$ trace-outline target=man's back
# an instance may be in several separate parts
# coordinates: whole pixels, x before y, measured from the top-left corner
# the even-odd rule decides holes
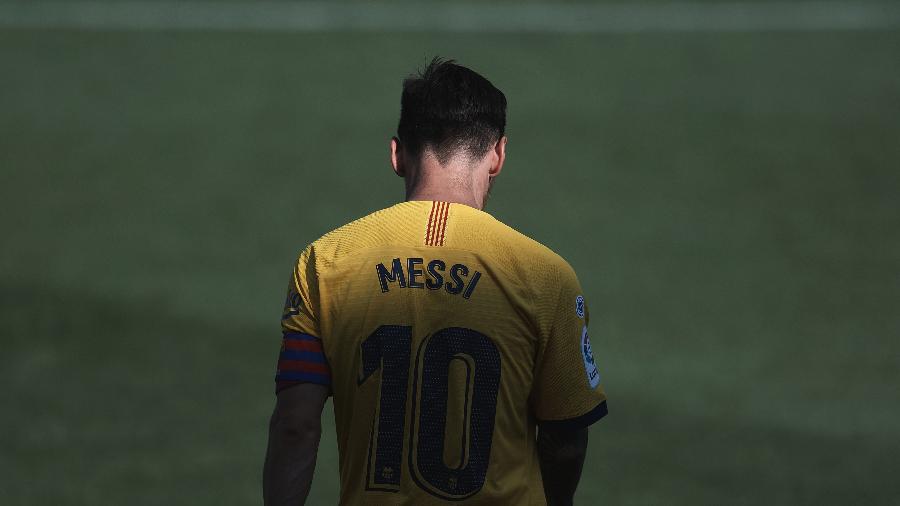
[[[466,504],[545,504],[535,440],[535,425],[545,423],[583,428],[605,414],[605,400],[587,336],[587,312],[576,277],[567,263],[548,249],[471,206],[430,201],[410,201],[372,214],[325,235],[302,252],[291,281],[283,322],[285,341],[277,379],[279,390],[309,380],[332,386],[340,456],[341,504],[440,504],[467,499]]]

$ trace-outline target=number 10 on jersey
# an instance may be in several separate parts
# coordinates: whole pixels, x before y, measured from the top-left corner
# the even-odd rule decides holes
[[[489,462],[501,371],[500,354],[490,338],[474,330],[451,326],[435,332],[422,342],[416,353],[413,375],[411,411],[409,421],[407,464],[414,482],[425,491],[444,499],[459,500],[476,494],[484,484]],[[398,491],[404,469],[403,452],[413,328],[409,326],[382,325],[360,345],[361,363],[358,385],[365,383],[376,370],[382,369],[378,405],[368,449],[367,490]],[[453,360],[460,360],[466,369],[464,414],[468,430],[463,430],[460,444],[461,457],[459,467],[450,467],[443,460],[444,451],[450,367]]]

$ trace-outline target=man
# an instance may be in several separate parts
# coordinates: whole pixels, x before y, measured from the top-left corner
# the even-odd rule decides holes
[[[326,398],[332,394],[339,449],[342,505],[418,505],[451,504],[518,505],[571,505],[587,447],[587,426],[606,414],[606,403],[587,334],[588,312],[572,267],[553,252],[482,212],[493,182],[505,163],[506,97],[486,79],[466,67],[436,58],[423,72],[404,81],[398,134],[391,141],[391,162],[396,174],[405,179],[406,201],[357,220],[320,238],[301,252],[292,275],[282,321],[284,337],[276,378],[277,403],[271,421],[264,475],[264,496],[266,505],[301,505],[309,493],[320,435],[320,418]]]

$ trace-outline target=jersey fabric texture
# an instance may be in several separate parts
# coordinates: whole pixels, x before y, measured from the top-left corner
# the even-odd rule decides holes
[[[309,245],[300,255],[290,279],[282,321],[283,339],[276,377],[276,391],[306,382],[331,386],[339,452],[342,505],[429,505],[436,504],[545,505],[535,439],[537,426],[547,424],[581,428],[606,415],[606,401],[587,332],[589,314],[575,272],[560,256],[481,211],[461,204],[426,201],[400,203],[343,226]]]

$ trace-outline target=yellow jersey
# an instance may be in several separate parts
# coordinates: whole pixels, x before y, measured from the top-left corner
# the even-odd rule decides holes
[[[304,381],[331,386],[339,451],[340,505],[545,505],[536,446],[536,426],[547,424],[583,428],[606,414],[606,399],[587,333],[588,310],[574,271],[561,257],[482,211],[460,204],[412,200],[381,210],[337,229],[312,243],[301,253],[292,274],[282,320],[283,339],[276,377],[276,391]]]

